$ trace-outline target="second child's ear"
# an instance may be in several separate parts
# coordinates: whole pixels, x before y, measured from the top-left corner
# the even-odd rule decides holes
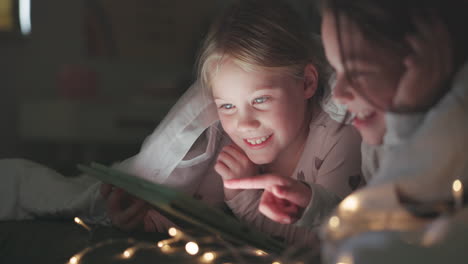
[[[318,87],[318,77],[319,79],[318,73],[316,67],[312,64],[308,64],[305,66],[304,73],[304,93],[305,99],[309,99],[310,98],[314,95]]]

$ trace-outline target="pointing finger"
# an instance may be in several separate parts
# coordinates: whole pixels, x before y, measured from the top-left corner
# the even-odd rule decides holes
[[[244,178],[232,179],[224,181],[224,187],[231,189],[265,189],[270,190],[273,186],[277,185],[282,186],[290,186],[293,180],[288,178],[272,174],[265,174],[259,176]]]

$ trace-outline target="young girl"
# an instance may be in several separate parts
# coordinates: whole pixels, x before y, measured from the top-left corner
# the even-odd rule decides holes
[[[355,114],[354,124],[366,140],[368,133],[377,133],[384,112],[386,129],[383,141],[383,154],[379,170],[370,182],[370,186],[391,181],[388,186],[392,191],[395,185],[412,198],[421,201],[450,199],[452,182],[459,177],[466,185],[467,172],[468,124],[467,120],[468,86],[468,50],[468,37],[465,31],[467,1],[393,1],[363,0],[347,1],[325,0],[322,32],[327,58],[336,72],[337,82],[334,92],[335,98],[346,104],[349,110]],[[255,187],[276,186],[271,178],[263,181],[252,180],[228,182],[227,186],[244,188],[249,185]],[[381,193],[372,197],[374,206],[386,201],[391,203],[394,199]],[[289,202],[306,195],[296,188],[293,199],[288,197]],[[372,192],[373,187],[361,190],[361,195]]]
[[[256,211],[262,193],[258,191],[227,192],[224,197],[222,180],[215,170],[224,178],[253,176],[262,173],[274,172],[283,176],[285,180],[296,179],[306,183],[298,184],[308,195],[307,202],[303,207],[311,208],[314,227],[330,212],[338,202],[361,183],[360,171],[359,136],[353,128],[346,126],[340,130],[340,123],[333,120],[322,110],[328,82],[327,67],[319,44],[311,37],[297,14],[281,1],[248,0],[238,2],[212,28],[207,38],[200,60],[200,83],[196,83],[176,105],[152,135],[147,139],[138,155],[116,165],[115,167],[151,181],[161,183],[183,191],[214,206],[219,206],[225,199],[235,214],[255,227],[276,236],[286,237],[287,241],[299,243],[315,239],[312,233],[291,225],[281,225],[267,219]],[[6,217],[18,219],[35,217],[52,212],[70,216],[79,216],[88,221],[99,221],[103,216],[103,204],[107,207],[107,216],[113,224],[125,230],[131,230],[143,224],[146,231],[163,230],[169,224],[164,218],[143,202],[128,196],[121,190],[105,184],[101,186],[102,198],[96,197],[101,183],[81,177],[74,182],[47,171],[43,177],[30,177],[42,168],[28,164],[28,170],[19,170],[19,164],[12,164],[12,185],[20,186],[21,194],[10,195],[11,210]],[[285,204],[298,218],[303,208],[295,204]],[[46,190],[64,189],[62,200]],[[44,184],[46,189],[34,189],[38,181]],[[27,203],[23,205],[22,193],[29,193]],[[201,89],[202,83],[205,92],[215,96],[203,96]],[[226,133],[216,123],[218,116]],[[43,198],[38,207],[36,200],[39,195]],[[284,224],[293,221],[285,219]]]
[[[214,167],[224,180],[253,176],[263,173],[275,173],[287,179],[295,179],[301,182],[298,187],[307,193],[307,205],[283,204],[295,218],[278,219],[282,224],[274,223],[256,211],[260,200],[274,199],[267,189],[263,195],[261,191],[253,190],[240,191],[225,189],[226,202],[236,216],[265,232],[285,238],[290,242],[310,242],[314,237],[313,232],[290,224],[299,218],[303,208],[308,207],[313,214],[309,220],[318,226],[321,221],[340,200],[361,184],[360,161],[360,137],[352,127],[346,126],[339,130],[340,123],[331,119],[321,108],[328,81],[327,69],[322,57],[320,47],[310,35],[297,15],[283,1],[271,1],[245,0],[237,3],[211,28],[201,53],[199,64],[200,79],[209,93],[213,96],[222,127],[233,143],[222,148]]]

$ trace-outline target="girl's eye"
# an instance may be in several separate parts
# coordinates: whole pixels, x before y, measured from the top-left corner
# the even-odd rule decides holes
[[[263,97],[255,98],[253,101],[254,104],[260,104],[265,102],[270,98],[265,96]]]
[[[235,107],[233,106],[235,105],[229,104],[224,104],[219,107],[222,109],[224,109],[229,110]]]

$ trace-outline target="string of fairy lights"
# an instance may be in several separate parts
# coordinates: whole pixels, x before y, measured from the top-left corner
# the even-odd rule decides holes
[[[439,215],[428,219],[419,219],[415,217],[410,220],[406,217],[404,220],[395,218],[393,220],[387,211],[380,215],[377,213],[371,213],[366,215],[364,205],[362,198],[355,194],[351,194],[341,202],[334,214],[330,216],[322,231],[327,236],[328,244],[334,247],[351,235],[355,235],[363,232],[389,230],[397,230],[401,232],[410,232],[422,227],[420,234],[414,237],[410,236],[404,239],[406,243],[419,246],[423,248],[430,248],[436,245],[445,239],[446,233],[451,222],[451,218],[457,213],[467,209],[466,205],[467,199],[463,184],[460,179],[456,179],[452,182],[451,191],[453,206],[447,206],[439,209]],[[322,256],[322,257],[335,259],[330,263],[343,264],[351,264],[355,263],[351,252],[338,252],[331,250],[333,256]],[[421,202],[420,207],[425,207],[428,205]],[[350,216],[356,218],[351,220]],[[434,210],[438,210],[435,206]]]
[[[119,240],[109,240],[98,243],[90,247],[84,249],[70,258],[67,264],[85,264],[89,262],[81,262],[86,256],[106,246],[111,246],[121,243],[129,244],[124,249],[108,258],[123,260],[130,260],[136,256],[140,251],[147,251],[168,256],[182,256],[189,260],[187,263],[216,264],[252,263],[267,264],[298,264],[309,263],[317,258],[319,254],[318,249],[302,248],[291,247],[287,249],[280,255],[274,254],[245,245],[234,245],[220,237],[215,235],[207,236],[197,236],[184,232],[177,228],[173,227],[168,229],[169,238],[155,242],[147,242],[137,241],[133,239]],[[357,211],[361,205],[361,201],[355,195],[349,195],[340,205],[337,211],[338,213],[331,216],[325,226],[325,231],[332,235],[339,233],[343,226],[342,215],[343,211],[350,212]],[[457,179],[452,183],[452,196],[454,203],[454,212],[464,209],[464,190],[462,182]],[[344,254],[338,258],[337,264],[354,264],[352,255]],[[94,230],[79,218],[75,217],[74,221],[91,233]],[[437,230],[428,229],[425,235],[430,237],[439,236]],[[424,246],[429,246],[433,243],[425,243]]]
[[[237,263],[241,264],[245,263],[286,264],[284,263],[301,264],[308,263],[307,260],[317,253],[309,249],[305,250],[302,248],[289,248],[281,256],[248,246],[236,246],[218,236],[194,236],[174,227],[168,229],[169,238],[154,243],[139,241],[133,239],[117,240],[107,240],[86,248],[81,251],[70,258],[67,264],[84,264],[89,262],[82,262],[86,256],[104,247],[124,243],[130,245],[118,253],[107,257],[113,259],[126,260],[130,260],[136,256],[140,251],[151,251],[158,254],[164,254],[170,256],[185,256],[191,263],[214,264],[232,264]],[[74,221],[89,232],[92,232],[92,228],[79,218],[75,216]]]

